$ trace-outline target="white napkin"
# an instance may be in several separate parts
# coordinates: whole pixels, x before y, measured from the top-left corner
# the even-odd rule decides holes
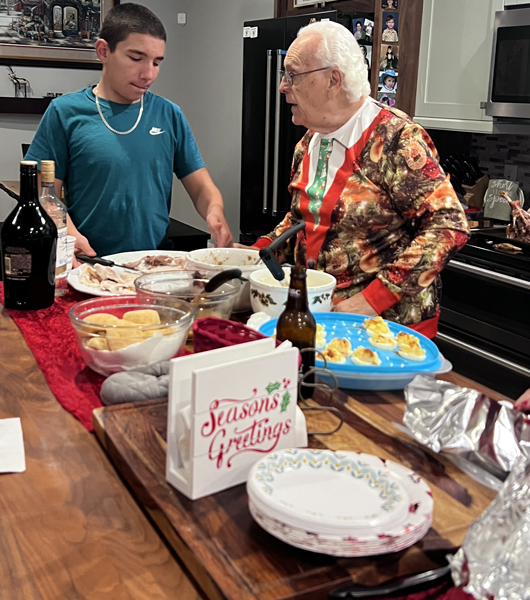
[[[6,419],[0,419],[0,473],[17,472],[22,472],[26,470],[24,448],[22,431],[20,418],[8,418]]]

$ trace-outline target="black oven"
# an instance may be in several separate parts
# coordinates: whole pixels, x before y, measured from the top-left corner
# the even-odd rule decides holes
[[[498,229],[474,233],[466,246],[451,260],[442,273],[443,290],[439,332],[436,341],[442,352],[453,363],[455,370],[514,398],[530,386],[530,245],[506,239]],[[518,254],[510,254],[493,247],[500,243],[510,243],[522,251]]]

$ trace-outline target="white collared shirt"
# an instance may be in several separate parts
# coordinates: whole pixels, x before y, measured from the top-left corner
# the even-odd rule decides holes
[[[306,191],[311,187],[315,179],[317,166],[319,156],[320,142],[323,139],[334,139],[333,146],[328,165],[328,171],[324,195],[329,190],[339,170],[344,163],[346,150],[356,144],[361,138],[363,133],[372,123],[382,110],[371,97],[367,97],[363,104],[355,114],[342,126],[337,130],[331,133],[325,134],[316,133],[310,141],[308,148],[308,153],[310,157],[310,161],[307,186]]]

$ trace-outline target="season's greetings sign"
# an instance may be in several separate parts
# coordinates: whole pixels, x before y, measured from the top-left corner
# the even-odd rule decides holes
[[[166,477],[169,482],[192,500],[246,481],[251,466],[262,456],[276,450],[305,444],[305,425],[302,438],[296,436],[297,418],[297,392],[298,350],[291,347],[275,349],[275,340],[267,339],[175,359],[171,365],[168,419],[168,456]]]

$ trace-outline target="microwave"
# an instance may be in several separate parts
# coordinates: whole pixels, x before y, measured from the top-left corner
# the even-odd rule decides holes
[[[515,118],[530,119],[530,4],[522,6],[514,6],[503,11],[496,12],[493,35],[493,46],[488,94],[486,105],[486,114],[493,117],[501,118]]]

